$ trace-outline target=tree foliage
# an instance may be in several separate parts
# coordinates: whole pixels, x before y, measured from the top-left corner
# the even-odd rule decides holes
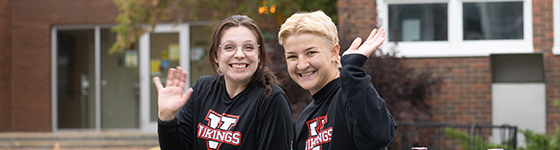
[[[186,19],[193,21],[198,21],[202,19],[206,21],[219,21],[229,16],[236,14],[241,14],[249,16],[258,22],[260,27],[265,31],[276,32],[283,21],[294,13],[300,11],[307,11],[322,10],[329,15],[336,21],[336,0],[315,0],[311,1],[297,0],[201,0],[114,0],[119,12],[117,19],[118,25],[111,29],[117,33],[117,39],[110,49],[108,53],[121,52],[126,49],[133,43],[137,42],[141,35],[151,31],[158,23],[166,21],[171,21],[176,24]]]
[[[113,0],[118,8],[119,14],[117,18],[118,25],[111,29],[117,33],[116,42],[112,46],[109,51],[109,53],[120,52],[129,47],[133,43],[138,42],[139,36],[150,31],[150,26],[153,27],[161,20],[170,19],[172,11],[178,9],[176,3],[178,3],[178,0]]]

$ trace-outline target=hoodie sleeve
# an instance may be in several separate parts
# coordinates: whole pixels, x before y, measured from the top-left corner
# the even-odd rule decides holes
[[[173,120],[169,121],[162,121],[158,119],[158,139],[161,150],[166,150],[193,149],[195,146],[195,134],[196,126],[193,125],[196,119],[193,118],[195,110],[195,104],[196,98],[198,94],[197,91],[200,91],[200,87],[196,85],[205,85],[195,83],[193,86],[194,91],[189,99],[185,104],[178,112],[176,116]],[[197,82],[205,79],[201,77]]]
[[[176,118],[170,121],[162,121],[158,119],[158,137],[159,143],[161,150],[166,150],[185,149],[188,147],[193,147],[193,139],[192,134],[193,136],[192,115],[192,107],[189,106],[189,100],[176,116]]]
[[[379,95],[371,82],[371,78],[362,67],[368,58],[366,56],[358,54],[344,55],[341,60],[342,66],[340,73],[342,91],[344,96],[347,100],[348,105],[347,110],[347,118],[353,137],[356,146],[360,149],[380,149],[386,147],[394,139],[395,135],[396,125],[393,118],[388,110],[385,102]]]
[[[284,92],[277,92],[265,100],[265,104],[263,105],[264,111],[262,119],[257,129],[260,134],[257,140],[257,148],[261,150],[277,149],[278,150],[288,150],[291,148],[292,136],[292,113],[290,104],[288,99]],[[278,90],[282,90],[279,86],[273,87]]]

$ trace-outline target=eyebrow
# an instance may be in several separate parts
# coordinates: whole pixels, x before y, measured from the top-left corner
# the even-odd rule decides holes
[[[307,48],[302,52],[306,52],[316,48],[315,46],[312,46]],[[294,52],[287,52],[284,54],[292,54],[296,52]]]
[[[247,40],[240,43],[252,42],[259,43],[256,41],[251,40]],[[235,43],[237,43],[231,40],[226,40],[221,43],[231,42]]]

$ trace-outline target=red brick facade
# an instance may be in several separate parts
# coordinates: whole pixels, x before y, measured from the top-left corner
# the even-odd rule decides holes
[[[458,124],[468,124],[472,123],[483,124],[492,124],[491,112],[492,108],[491,88],[492,82],[491,76],[490,61],[489,57],[468,57],[466,58],[433,58],[415,59],[407,58],[406,63],[410,66],[415,68],[422,69],[427,64],[432,67],[435,74],[444,78],[444,85],[441,92],[436,94],[427,102],[432,106],[431,111],[433,114],[433,121],[436,122]]]
[[[557,128],[560,128],[560,108],[555,106],[553,102],[555,100],[560,100],[560,55],[554,55],[551,50],[553,46],[554,35],[553,32],[554,28],[553,19],[553,0],[532,0],[533,10],[533,40],[535,52],[542,52],[544,56],[545,74],[547,105],[546,110],[547,118],[547,133],[551,134],[555,133]]]
[[[0,54],[1,52],[0,59],[0,118],[0,131],[5,131],[12,130],[11,103],[12,102],[11,95],[12,97],[11,88],[11,49],[12,51],[11,42],[11,1],[0,1]]]
[[[98,0],[94,1],[84,0],[46,0],[42,1],[25,0],[11,1],[11,15],[11,36],[11,80],[7,86],[2,81],[0,89],[7,87],[11,89],[11,117],[12,128],[3,128],[4,124],[0,124],[0,131],[51,131],[52,127],[51,108],[51,27],[55,25],[107,24],[115,23],[115,19],[117,15],[117,10],[112,0]],[[10,9],[0,9],[0,15],[6,10]],[[6,116],[1,115],[0,119]],[[5,0],[0,5],[2,7]],[[7,109],[0,109],[3,111]]]
[[[372,27],[376,26],[377,15],[376,8],[376,2],[373,0],[339,0],[337,4],[338,18],[339,34],[344,35],[349,35],[345,38],[352,38],[359,36],[363,38],[367,37],[371,31]]]

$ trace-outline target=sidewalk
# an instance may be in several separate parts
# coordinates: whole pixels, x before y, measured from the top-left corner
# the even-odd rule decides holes
[[[158,144],[157,133],[127,132],[111,132],[107,131],[97,132],[87,132],[77,131],[75,132],[55,132],[57,133],[49,132],[0,132],[0,150],[36,150],[40,149],[55,150],[88,150],[101,149],[108,150],[106,149],[125,150],[158,150]]]

